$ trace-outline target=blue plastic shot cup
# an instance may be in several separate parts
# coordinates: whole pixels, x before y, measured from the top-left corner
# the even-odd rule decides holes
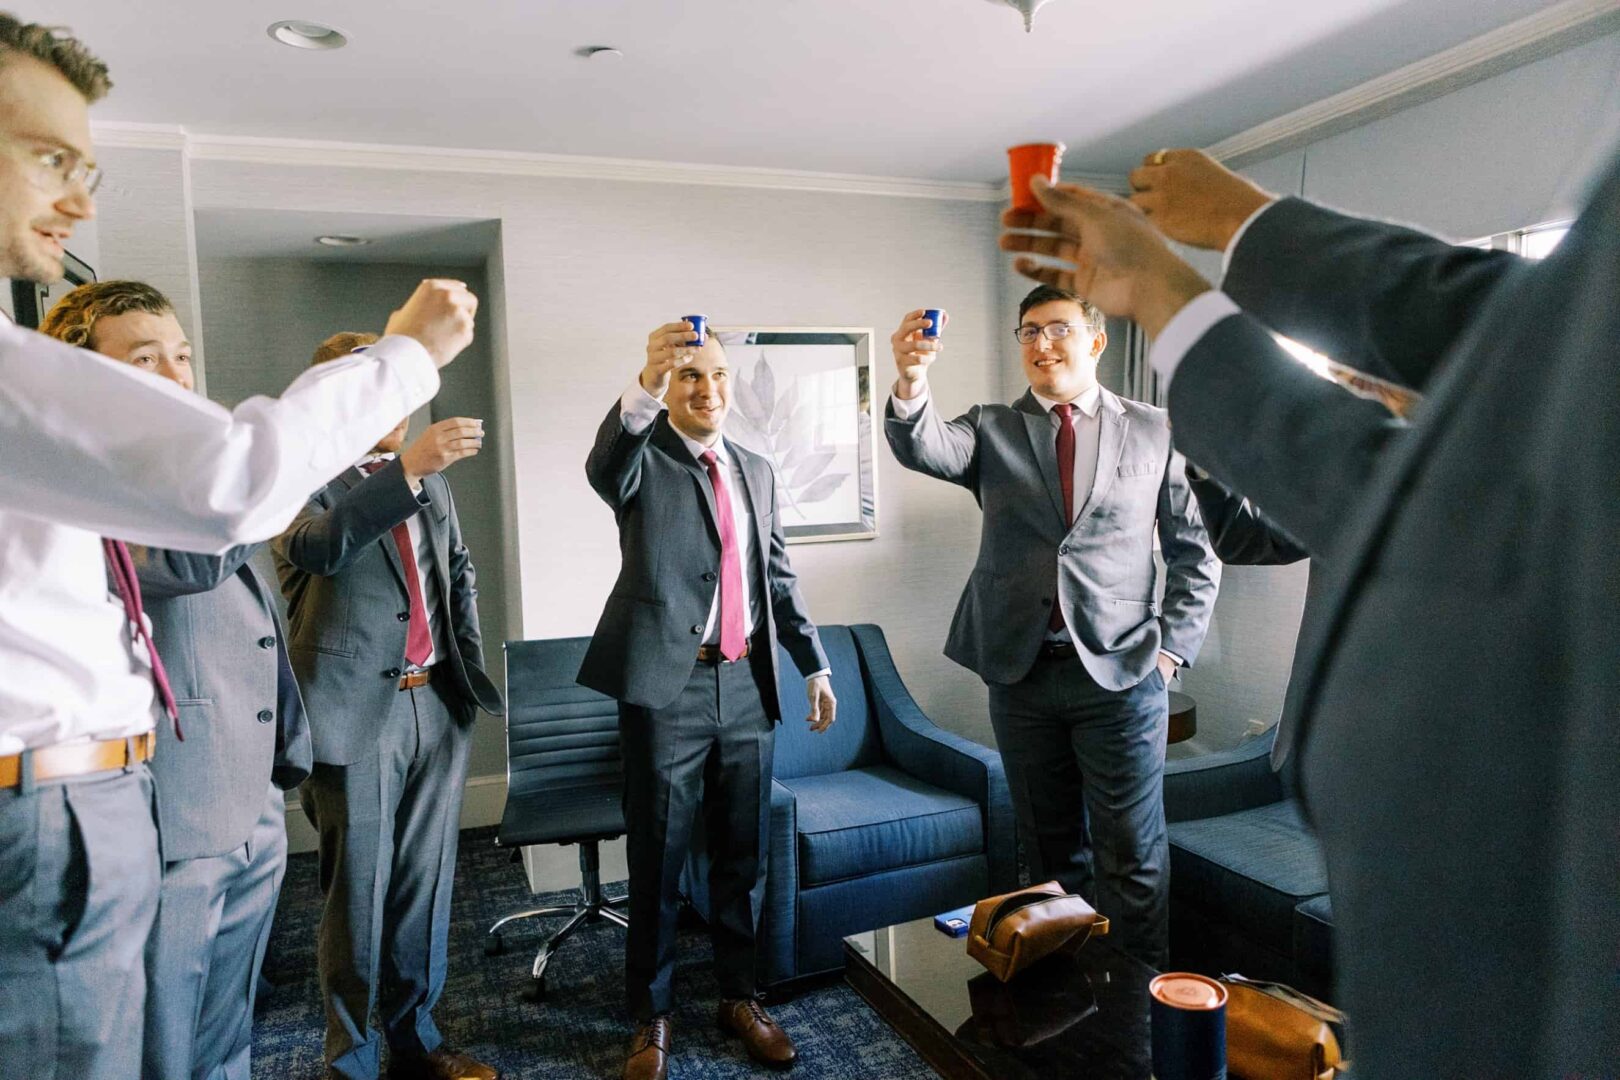
[[[697,339],[686,342],[687,346],[700,347],[707,343],[707,317],[703,315],[687,315],[682,318],[691,325]]]
[[[931,325],[923,330],[923,337],[928,339],[939,338],[944,316],[943,309],[926,309],[923,314],[929,320]]]

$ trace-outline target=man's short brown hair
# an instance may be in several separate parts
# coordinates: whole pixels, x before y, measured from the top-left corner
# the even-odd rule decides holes
[[[132,312],[140,312],[160,315],[173,313],[173,305],[159,290],[142,282],[123,280],[111,280],[78,286],[62,297],[51,309],[40,328],[42,333],[75,346],[90,349],[95,349],[95,327],[99,320]]]
[[[66,28],[22,22],[8,12],[0,12],[0,67],[14,54],[29,56],[51,66],[67,79],[89,103],[93,104],[107,95],[112,86],[106,64],[93,55],[79,40],[67,35]]]
[[[312,366],[340,358],[361,347],[375,343],[379,339],[376,333],[344,331],[333,335],[321,343],[316,349],[311,361]]]
[[[1101,333],[1106,327],[1106,318],[1102,311],[1073,292],[1042,284],[1033,289],[1021,302],[1019,310],[1020,322],[1031,308],[1055,301],[1067,301],[1076,303],[1082,308],[1086,325],[1092,334]]]

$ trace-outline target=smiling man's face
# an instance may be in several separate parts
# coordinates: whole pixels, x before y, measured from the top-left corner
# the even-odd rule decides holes
[[[76,224],[94,217],[93,197],[82,183],[64,184],[56,173],[40,164],[42,158],[55,153],[70,155],[69,161],[92,161],[87,99],[58,71],[35,58],[10,51],[0,59],[0,276],[48,284],[62,279],[64,250]]]
[[[1029,308],[1019,324],[1023,327],[1041,327],[1056,323],[1068,323],[1073,327],[1067,336],[1053,342],[1044,334],[1037,334],[1033,342],[1021,345],[1021,358],[1026,377],[1032,389],[1044,397],[1061,402],[1072,401],[1095,385],[1098,359],[1106,343],[1106,334],[1088,330],[1085,311],[1079,302],[1070,300],[1052,300]]]

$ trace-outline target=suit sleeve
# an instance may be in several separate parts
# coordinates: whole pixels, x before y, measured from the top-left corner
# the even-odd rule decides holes
[[[448,482],[437,485],[441,489],[448,508],[448,563],[450,590],[451,623],[454,630],[455,645],[468,671],[486,672],[477,604],[476,571],[464,541]],[[480,700],[476,703],[492,715],[500,715],[504,710],[498,694],[494,700]]]
[[[654,424],[634,433],[625,429],[621,404],[616,402],[598,429],[596,439],[587,457],[586,472],[588,483],[616,512],[628,504],[639,490],[643,456],[654,429]]]
[[[1421,391],[1486,298],[1527,264],[1521,258],[1506,252],[1459,246],[1412,229],[1338,213],[1295,198],[1285,198],[1256,217],[1235,246],[1222,288],[1236,303],[1271,328],[1343,364]]]
[[[134,545],[128,545],[143,597],[149,600],[168,599],[211,591],[233,576],[263,545],[251,544],[233,547],[221,555],[207,555]]]
[[[977,427],[981,408],[977,406],[952,421],[942,421],[931,397],[920,411],[908,419],[899,419],[891,404],[887,406],[884,427],[886,437],[897,460],[905,468],[973,489],[977,486]]]
[[[1261,512],[1250,500],[1230,491],[1213,478],[1194,476],[1189,468],[1188,484],[1198,504],[1205,528],[1217,557],[1227,565],[1285,565],[1309,558],[1309,552]]]
[[[271,543],[274,552],[292,566],[307,573],[330,577],[344,569],[355,555],[421,510],[424,501],[411,491],[401,463],[397,459],[331,501],[321,494],[314,498],[294,520],[291,526]]]
[[[1192,497],[1185,474],[1185,462],[1180,454],[1172,450],[1160,487],[1156,523],[1167,574],[1161,617],[1161,649],[1181,659],[1188,667],[1192,666],[1203,642],[1218,593],[1221,569],[1203,524],[1196,500]]]
[[[1313,373],[1287,353],[1260,322],[1242,313],[1221,320],[1197,341],[1180,365],[1169,389],[1169,404],[1177,446],[1229,489],[1242,492],[1265,509],[1268,517],[1313,555],[1331,559],[1345,514],[1362,495],[1387,447],[1407,429],[1380,404],[1353,395]]]
[[[789,652],[801,674],[807,677],[830,667],[817,630],[809,615],[786,551],[785,538],[777,506],[775,475],[771,470],[771,493],[772,525],[767,566],[772,610],[779,642]]]

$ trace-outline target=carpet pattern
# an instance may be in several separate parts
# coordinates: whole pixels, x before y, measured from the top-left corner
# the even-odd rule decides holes
[[[631,1025],[623,994],[623,933],[609,923],[582,927],[560,950],[547,969],[548,999],[540,1005],[522,1000],[535,948],[561,920],[526,920],[503,929],[506,954],[491,959],[483,955],[484,931],[502,915],[527,907],[571,901],[569,893],[530,895],[522,867],[493,845],[494,828],[467,830],[461,836],[450,933],[448,981],[434,1016],[449,1043],[499,1068],[504,1080],[615,1080],[621,1073]],[[322,1041],[324,1025],[318,991],[315,944],[320,905],[315,854],[290,857],[265,970],[275,989],[260,997],[253,1042],[255,1080],[318,1080],[323,1076]],[[801,1056],[792,1078],[927,1080],[934,1072],[846,985],[838,983],[808,990],[770,1010],[796,1043]],[[713,1021],[717,994],[707,933],[701,929],[680,934],[676,982],[672,1080],[720,1080],[777,1075],[750,1062],[737,1042],[721,1036]],[[607,890],[622,895],[622,883]]]

